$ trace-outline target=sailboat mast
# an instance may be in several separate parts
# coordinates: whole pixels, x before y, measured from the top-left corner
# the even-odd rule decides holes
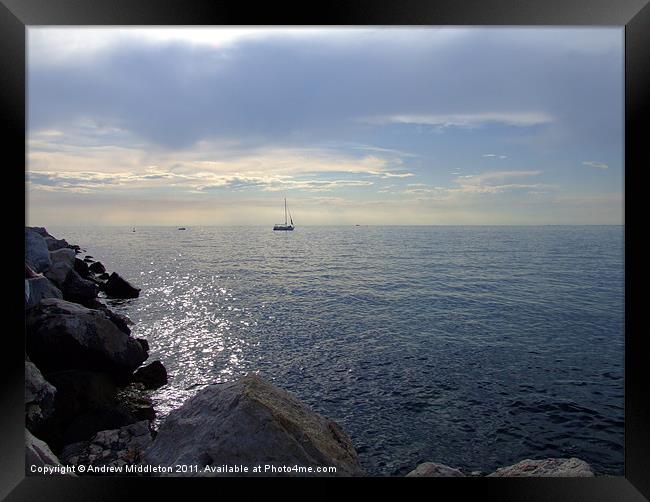
[[[287,211],[286,200],[286,196],[284,200],[285,204],[285,227],[287,224]]]

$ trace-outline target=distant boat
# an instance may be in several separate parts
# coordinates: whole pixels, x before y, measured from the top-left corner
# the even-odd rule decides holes
[[[289,214],[289,218],[290,224],[287,223],[287,209],[286,198],[284,199],[285,211],[285,223],[283,224],[275,224],[273,228],[274,231],[293,231],[295,227],[294,226],[291,216],[290,211]]]
[[[133,227],[132,232],[136,232],[136,229],[134,228]]]
[[[186,228],[184,227],[179,227],[178,230],[186,230]]]

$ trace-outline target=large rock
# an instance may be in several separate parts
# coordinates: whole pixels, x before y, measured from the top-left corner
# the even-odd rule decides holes
[[[107,296],[115,298],[135,298],[139,296],[140,289],[135,287],[116,273],[115,271],[109,276],[104,289],[107,295]]]
[[[49,269],[51,265],[50,254],[44,237],[32,228],[25,228],[25,260],[31,267],[35,271],[41,273]]]
[[[106,272],[106,270],[104,266],[101,262],[97,261],[98,262],[94,262],[89,265],[89,269],[92,273],[97,274],[102,274]]]
[[[87,279],[91,277],[91,274],[87,263],[82,260],[78,258],[75,258],[74,267],[74,269],[82,278]]]
[[[73,270],[73,266],[72,266],[66,261],[58,261],[50,266],[50,268],[45,272],[45,276],[49,279],[54,282],[56,286],[61,290],[65,281],[69,273]]]
[[[32,431],[36,431],[42,426],[45,421],[51,417],[54,411],[54,407],[56,392],[56,388],[44,378],[40,371],[32,361],[25,360],[25,403],[26,427]]]
[[[356,452],[349,438],[337,423],[317,414],[291,394],[251,374],[233,383],[208,386],[176,410],[172,411],[160,428],[152,446],[145,451],[144,459],[147,464],[169,466],[183,464],[199,466],[199,473],[183,473],[189,476],[223,474],[204,470],[205,466],[239,465],[248,466],[250,476],[254,466],[261,465],[312,467],[321,466],[335,466],[336,473],[308,473],[300,475],[332,475],[345,476],[363,474],[358,462]],[[272,472],[261,472],[268,476]]]
[[[493,473],[488,475],[488,477],[593,477],[594,474],[589,464],[584,461],[577,458],[570,458],[566,459],[558,458],[548,458],[550,459],[534,460],[526,459],[521,461],[514,465],[498,469]]]
[[[168,377],[166,369],[160,360],[156,360],[136,370],[133,376],[133,381],[142,383],[147,389],[156,389],[165,385],[168,383]]]
[[[37,278],[26,279],[29,289],[29,296],[26,308],[30,308],[38,304],[42,300],[48,298],[56,298],[61,299],[62,295],[61,291],[48,279],[45,277],[35,277]]]
[[[61,249],[68,248],[72,248],[65,239],[57,239],[49,235],[44,237],[49,250],[54,251]]]
[[[126,315],[118,313],[112,310],[97,298],[85,301],[83,305],[91,309],[95,309],[100,310],[106,314],[110,320],[114,322],[118,328],[127,334],[131,334],[131,330],[128,325],[133,325],[133,323]],[[148,354],[148,346],[145,350]]]
[[[156,413],[151,399],[147,393],[143,384],[139,383],[132,383],[122,389],[118,390],[117,397],[117,403],[137,420],[154,420]]]
[[[25,471],[27,475],[75,475],[68,472],[66,473],[57,457],[51,450],[46,443],[33,435],[29,430],[25,429]],[[49,468],[48,472],[43,472],[43,468]]]
[[[427,462],[420,464],[413,470],[406,475],[408,477],[461,477],[466,476],[459,470],[442,464],[430,462]]]
[[[75,259],[75,254],[74,250],[66,248],[62,248],[54,251],[51,251],[50,254],[51,263],[53,264],[61,262],[64,262],[68,264],[70,269],[74,269]]]
[[[98,286],[94,282],[82,278],[75,270],[71,270],[67,275],[66,278],[61,287],[63,298],[68,301],[77,303],[86,304],[97,297],[99,290]]]
[[[62,461],[68,465],[103,466],[122,467],[128,465],[139,464],[142,453],[152,443],[152,436],[148,421],[140,421],[118,429],[100,431],[92,437],[90,441],[71,444],[65,447],[60,456]]]
[[[66,369],[87,369],[106,372],[118,380],[129,380],[132,373],[147,357],[140,343],[119,329],[115,324],[104,312],[86,308],[80,305],[63,300],[50,298],[44,300],[26,313],[26,348],[28,356],[42,371],[47,372]]]

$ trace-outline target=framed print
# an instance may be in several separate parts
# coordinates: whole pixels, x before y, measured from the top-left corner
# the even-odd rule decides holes
[[[639,199],[643,133],[647,129],[649,8],[646,1],[604,2],[346,2],[307,7],[246,9],[229,2],[3,1],[1,15],[3,102],[10,180],[26,212],[17,233],[24,233],[24,305],[7,309],[16,321],[12,349],[4,350],[2,493],[9,500],[98,498],[165,491],[188,477],[238,483],[251,477],[268,479],[343,478],[352,483],[431,483],[493,500],[647,500],[650,495],[650,403],[639,318],[639,228],[632,202]]]

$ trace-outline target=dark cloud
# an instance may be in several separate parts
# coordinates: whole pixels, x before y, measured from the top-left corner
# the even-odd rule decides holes
[[[53,65],[40,63],[29,65],[29,129],[67,128],[84,118],[102,126],[119,127],[156,146],[166,148],[186,148],[203,139],[243,140],[250,145],[278,144],[301,145],[321,141],[338,141],[372,137],[378,127],[359,122],[358,118],[399,114],[470,114],[494,112],[543,112],[556,119],[554,136],[535,129],[539,140],[619,145],[622,138],[623,70],[622,32],[592,29],[503,30],[491,29],[471,30],[455,38],[437,40],[435,30],[392,30],[354,36],[353,31],[327,37],[250,39],[220,49],[182,43],[117,44],[97,53],[91,62],[70,60]]]

